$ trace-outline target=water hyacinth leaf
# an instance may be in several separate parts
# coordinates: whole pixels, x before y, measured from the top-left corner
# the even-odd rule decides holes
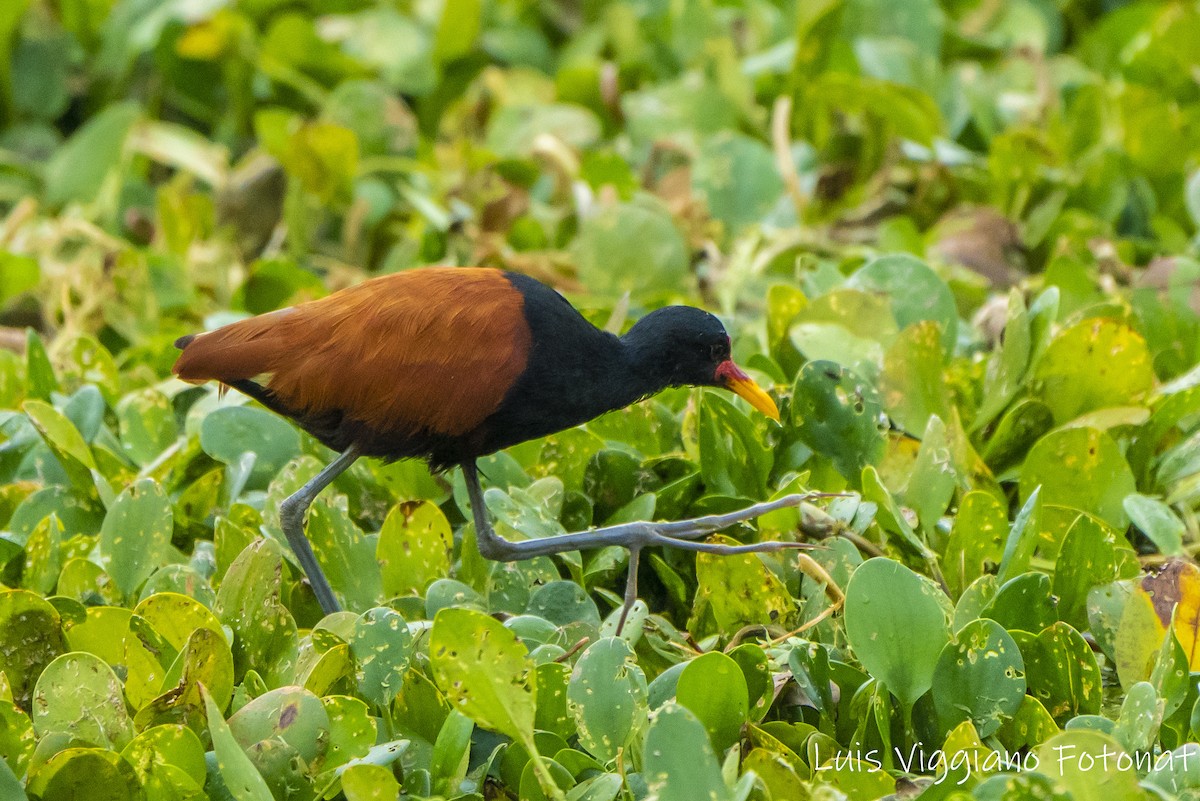
[[[994,620],[1007,629],[1018,629],[1031,632],[1040,631],[1058,620],[1057,600],[1052,593],[1051,579],[1043,573],[1027,572],[1007,581],[999,587],[994,597],[979,614]]]
[[[255,462],[250,481],[251,488],[264,488],[280,469],[299,453],[299,438],[294,428],[279,416],[262,409],[244,406],[224,406],[216,409],[204,417],[200,427],[200,444],[204,451],[214,459],[228,465],[236,464],[246,451],[255,454]]]
[[[9,768],[13,774],[22,776],[26,773],[38,741],[33,725],[28,715],[8,699],[0,699],[0,763]]]
[[[883,455],[884,439],[879,426],[882,409],[874,388],[843,367],[831,362],[808,362],[801,370],[793,390],[792,417],[801,439],[816,452],[830,459],[841,474],[852,480],[856,479],[864,467],[877,461]]]
[[[62,633],[60,616],[53,606],[33,593],[21,590],[0,591],[0,669],[6,678],[13,698],[20,707],[29,710],[35,683],[45,667],[68,649]]]
[[[1087,599],[1091,588],[1109,583],[1118,577],[1114,538],[1110,531],[1090,516],[1081,515],[1069,529],[1059,551],[1053,583],[1053,593],[1058,599],[1059,618],[1081,631],[1087,628]]]
[[[156,389],[147,389],[124,396],[116,407],[122,450],[138,465],[145,466],[154,460],[176,440],[178,434],[174,411],[169,399]]]
[[[88,202],[94,199],[112,170],[119,164],[129,134],[142,112],[135,102],[120,102],[106,108],[75,133],[65,146],[57,150],[46,166],[46,198],[51,205],[58,205],[73,201]]]
[[[748,722],[749,696],[745,678],[738,664],[731,658],[720,652],[712,652],[692,659],[680,674],[676,688],[676,701],[694,714],[705,726],[715,751],[721,753],[738,740],[742,727]]]
[[[1026,667],[1026,678],[1029,694],[1040,701],[1056,722],[1064,722],[1079,714],[1098,714],[1101,708],[1102,684],[1100,669],[1093,653],[1080,633],[1066,623],[1058,622],[1035,635],[1022,631],[1010,632],[1020,648]]]
[[[913,256],[901,254],[881,256],[870,261],[852,275],[846,282],[847,287],[886,297],[889,301],[894,318],[901,331],[909,326],[922,321],[932,321],[940,326],[942,347],[947,352],[951,351],[957,338],[958,316],[953,294],[943,280],[923,262]]]
[[[738,666],[741,671],[748,690],[749,715],[752,720],[760,720],[767,712],[773,700],[773,679],[769,660],[763,648],[753,643],[743,643],[729,652],[729,656]]]
[[[360,699],[348,696],[330,695],[321,698],[329,723],[329,738],[328,747],[321,765],[326,770],[336,769],[354,760],[366,756],[378,738],[378,728],[367,704]]]
[[[1056,422],[1061,425],[1087,412],[1107,407],[1132,405],[1154,385],[1155,377],[1148,348],[1143,337],[1124,323],[1112,319],[1092,318],[1080,322],[1062,331],[1053,339],[1035,368],[1032,379],[1035,392],[1052,410]]]
[[[311,505],[305,530],[314,552],[331,586],[348,608],[354,611],[371,608],[382,601],[381,576],[379,565],[376,559],[376,542],[374,538],[368,538],[350,518],[346,505],[335,499],[331,502],[319,497]]]
[[[999,729],[1005,720],[1013,716],[1019,708],[1025,696],[1026,685],[1023,660],[1016,642],[999,624],[992,620],[980,619],[967,624],[942,651],[935,668],[933,680],[933,698],[942,726],[950,728],[965,720],[972,722],[979,737],[989,737]]]
[[[773,154],[767,146],[756,139],[738,133],[722,132],[705,141],[692,176],[693,184],[699,194],[706,198],[709,212],[724,224],[727,236],[736,234],[742,227],[761,220],[776,204],[784,189]]]
[[[401,788],[390,768],[379,765],[365,763],[351,765],[340,775],[341,787],[347,801],[389,801],[401,797]]]
[[[962,497],[942,559],[943,573],[952,592],[959,594],[992,567],[999,565],[1008,528],[1007,514],[1003,505],[992,494],[981,491],[971,491]]]
[[[946,424],[936,415],[928,418],[920,448],[903,495],[903,503],[916,512],[921,529],[927,536],[934,528],[947,508],[959,483],[958,473],[948,438]]]
[[[925,431],[932,415],[946,420],[949,415],[949,397],[943,374],[944,366],[944,349],[941,330],[936,322],[924,320],[903,329],[884,354],[883,366],[878,385],[880,399],[889,416],[901,430],[915,436]]]
[[[1029,453],[1020,475],[1021,498],[1029,499],[1036,488],[1042,487],[1044,497],[1053,498],[1057,505],[1072,507],[1096,516],[1114,528],[1124,530],[1130,522],[1123,506],[1124,498],[1136,490],[1134,476],[1115,441],[1105,432],[1089,428],[1070,428],[1056,430],[1038,440]]]
[[[722,631],[735,631],[745,625],[753,624],[770,625],[786,625],[794,611],[794,603],[785,586],[757,554],[717,555],[699,553],[696,558],[697,589],[688,628],[695,632],[697,623],[711,617],[712,622]],[[735,544],[730,538],[716,536],[710,541]]]
[[[1124,498],[1123,507],[1134,525],[1153,542],[1158,551],[1167,556],[1180,556],[1184,554],[1182,540],[1185,529],[1184,524],[1168,505],[1157,499],[1137,493],[1131,493]]]
[[[1049,777],[1057,790],[1069,793],[1069,797],[1078,801],[1134,801],[1145,797],[1138,785],[1138,775],[1134,768],[1134,761],[1112,737],[1095,731],[1075,730],[1057,734],[1035,749],[1040,772]]]
[[[470,719],[453,710],[447,717],[435,741],[429,764],[429,771],[433,778],[435,792],[447,796],[457,791],[460,784],[465,777],[474,725]]]
[[[191,797],[187,791],[202,788],[206,777],[206,767],[203,747],[197,735],[188,727],[181,725],[160,725],[148,729],[137,735],[121,752],[121,757],[135,768],[150,799],[162,796],[170,798],[175,790],[186,799]],[[190,785],[179,779],[180,774],[190,781]]]
[[[535,590],[531,596],[527,612],[542,618],[559,627],[579,626],[581,631],[592,632],[598,630],[601,624],[600,614],[595,602],[583,587],[571,581],[555,581],[543,585]]]
[[[46,667],[39,678],[34,691],[32,717],[34,728],[40,738],[51,732],[67,733],[73,738],[101,748],[121,749],[133,737],[133,725],[127,713],[121,683],[110,666],[99,657],[92,654],[73,652],[58,657]]]
[[[644,775],[650,791],[660,801],[694,801],[701,798],[710,801],[731,801],[730,793],[722,778],[721,770],[705,727],[688,709],[674,702],[667,702],[653,714],[643,747]]]
[[[584,749],[600,760],[606,762],[615,758],[619,751],[627,745],[637,724],[646,715],[646,680],[634,657],[633,651],[624,640],[607,636],[590,645],[577,661],[567,687],[567,706],[574,718],[580,742]]]
[[[141,479],[122,492],[108,511],[101,528],[98,549],[101,565],[127,597],[133,595],[137,589],[167,558],[174,524],[171,502],[157,482],[151,479]]]
[[[384,597],[423,594],[433,581],[448,577],[450,570],[450,556],[453,545],[453,538],[449,523],[440,508],[428,500],[414,506],[401,504],[392,508],[380,529],[375,555],[380,567],[382,590]]]
[[[272,690],[252,700],[228,718],[228,730],[239,745],[250,752],[253,761],[255,752],[253,745],[277,739],[292,747],[305,762],[311,763],[324,753],[329,733],[329,719],[321,700],[316,696],[300,687],[288,686]]]
[[[390,609],[376,608],[367,611],[356,621],[350,641],[350,649],[354,658],[358,687],[364,698],[381,708],[387,708],[400,691],[413,652],[413,639],[404,618]]]
[[[845,613],[846,634],[855,653],[869,673],[883,683],[904,705],[911,707],[931,686],[936,665],[943,649],[950,640],[950,602],[936,585],[893,560],[877,557],[861,564],[852,575],[846,590]]]
[[[115,752],[107,749],[71,747],[54,754],[49,760],[35,767],[28,778],[27,789],[34,797],[44,799],[59,798],[63,799],[86,798],[90,801],[138,801],[140,786],[134,769]]]
[[[30,535],[25,545],[25,569],[21,580],[25,587],[43,595],[48,595],[56,588],[62,568],[62,551],[63,527],[56,514],[51,514],[40,522]]]
[[[74,488],[90,496],[96,491],[92,473],[98,469],[90,448],[80,432],[68,418],[55,408],[39,400],[29,400],[22,406],[33,425],[66,472]]]
[[[532,740],[537,687],[533,666],[525,648],[503,624],[487,615],[468,609],[443,608],[436,614],[429,640],[429,653],[434,678],[453,706],[481,726],[505,734],[522,743]]]
[[[274,801],[270,789],[232,733],[219,708],[202,687],[201,692],[205,705],[209,731],[215,754],[218,772],[222,781],[232,796],[240,801]]]
[[[222,623],[229,626],[235,634],[233,653],[235,662],[235,675],[238,680],[250,669],[262,671],[292,659],[297,641],[296,622],[281,600],[283,560],[278,547],[272,540],[262,539],[245,549],[233,563],[219,589],[214,611]]]
[[[762,497],[765,493],[772,460],[749,419],[728,400],[717,393],[704,393],[700,406],[698,419],[701,474],[707,487],[713,492],[738,497]]]

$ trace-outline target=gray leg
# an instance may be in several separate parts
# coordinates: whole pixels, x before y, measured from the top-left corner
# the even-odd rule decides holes
[[[782,508],[798,506],[804,502],[824,495],[820,493],[795,494],[726,514],[705,516],[687,520],[656,523],[636,522],[514,543],[496,534],[489,521],[474,462],[464,462],[462,466],[468,490],[480,553],[487,558],[496,561],[515,561],[570,551],[615,545],[629,550],[631,559],[619,632],[637,595],[637,573],[636,560],[642,548],[649,546],[669,546],[700,552],[723,555],[821,547],[810,543],[768,542],[732,545],[691,541],[730,526]]]
[[[281,503],[279,513],[280,524],[289,544],[304,572],[323,611],[327,614],[340,611],[340,607],[305,535],[304,524],[306,512],[316,496],[359,457],[360,453],[356,445],[352,445],[295,493]]]

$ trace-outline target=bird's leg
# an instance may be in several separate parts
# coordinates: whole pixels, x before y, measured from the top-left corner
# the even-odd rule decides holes
[[[305,515],[314,498],[361,455],[358,447],[353,444],[297,491],[282,502],[279,511],[280,525],[292,550],[305,574],[325,615],[340,611],[340,607],[307,539],[304,528]]]
[[[489,521],[475,464],[464,461],[463,469],[474,519],[479,550],[486,558],[497,561],[517,561],[569,551],[614,546],[624,547],[630,551],[630,566],[625,595],[625,604],[620,623],[624,621],[637,594],[637,556],[645,546],[668,546],[699,552],[723,555],[820,547],[813,544],[775,541],[733,545],[693,541],[741,522],[784,508],[793,507],[824,494],[820,493],[794,494],[725,514],[711,515],[685,520],[655,523],[635,522],[519,542],[510,541],[496,534]]]

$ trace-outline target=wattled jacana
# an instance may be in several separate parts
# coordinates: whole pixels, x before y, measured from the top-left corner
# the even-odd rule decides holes
[[[649,313],[620,338],[595,328],[553,289],[528,276],[483,268],[424,268],[378,277],[321,299],[247,319],[175,342],[182,352],[172,371],[186,382],[214,380],[240,391],[290,419],[341,455],[280,506],[280,524],[325,613],[340,609],[304,534],[304,515],[315,496],[361,455],[395,459],[421,456],[436,470],[462,465],[482,556],[495,560],[510,561],[615,544],[631,551],[625,613],[636,599],[638,554],[644,546],[666,545],[719,555],[805,546],[795,543],[766,542],[734,546],[691,541],[772,510],[801,503],[803,496],[791,496],[730,513],[672,522],[636,522],[516,543],[497,536],[488,520],[474,460],[508,446],[568,428],[676,385],[724,386],[776,421],[779,415],[773,400],[730,359],[730,338],[716,316],[692,307],[672,306]]]

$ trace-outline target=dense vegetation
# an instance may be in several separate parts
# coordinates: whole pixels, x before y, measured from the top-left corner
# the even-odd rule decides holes
[[[223,799],[566,798],[572,801],[837,798],[1126,799],[1200,797],[1200,522],[1200,3],[1081,0],[524,1],[430,0],[5,0],[0,6],[0,647],[0,796],[7,799]],[[613,331],[668,301],[708,306],[734,332],[735,354],[778,399],[784,422],[772,423],[724,392],[681,389],[483,461],[488,506],[502,534],[521,539],[630,519],[678,519],[805,489],[835,494],[722,535],[821,541],[807,564],[795,553],[717,558],[667,550],[642,555],[642,599],[621,636],[613,636],[627,554],[613,549],[504,565],[478,557],[460,475],[431,475],[422,464],[361,461],[313,506],[308,533],[348,611],[323,618],[279,533],[275,508],[331,455],[288,423],[240,397],[168,379],[176,336],[325,294],[367,276],[432,263],[499,265],[544,279]]]

